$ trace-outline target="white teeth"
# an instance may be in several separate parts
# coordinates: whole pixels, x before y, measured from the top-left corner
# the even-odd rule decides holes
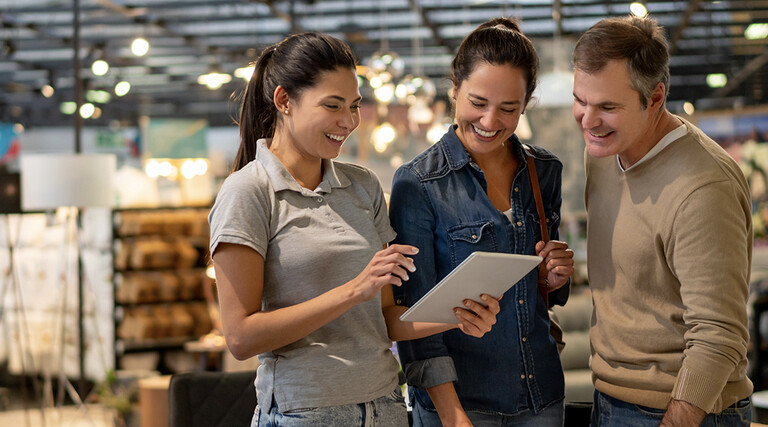
[[[340,135],[326,134],[326,136],[336,141],[342,142],[345,138],[345,137]]]
[[[484,137],[492,137],[496,135],[499,131],[492,132],[484,131],[478,128],[474,125],[472,125],[474,130],[480,135]]]
[[[608,132],[600,134],[590,131],[589,132],[592,136],[599,137],[603,137],[607,136],[610,132]]]

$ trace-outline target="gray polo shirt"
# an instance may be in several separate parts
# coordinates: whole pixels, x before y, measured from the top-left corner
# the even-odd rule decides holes
[[[268,150],[265,140],[259,140],[256,159],[228,177],[219,192],[209,217],[211,233],[210,250],[212,255],[220,242],[246,245],[265,258],[262,310],[274,310],[304,302],[351,280],[363,270],[376,252],[396,236],[389,223],[385,201],[379,181],[371,171],[363,167],[331,160],[323,160],[324,176],[314,192],[301,187],[277,158]],[[388,394],[397,386],[398,365],[393,355],[381,309],[380,295],[372,300],[355,306],[336,319],[294,343],[258,356],[260,362],[256,382],[259,407],[268,411],[274,399],[281,411],[366,402]]]

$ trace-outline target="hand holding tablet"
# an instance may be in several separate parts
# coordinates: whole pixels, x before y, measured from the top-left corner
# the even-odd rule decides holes
[[[453,312],[454,307],[464,307],[463,302],[467,298],[481,303],[480,294],[486,294],[498,298],[541,262],[542,258],[538,256],[501,253],[474,252],[461,263],[401,316],[399,320],[406,321],[439,322],[456,324],[458,322]]]

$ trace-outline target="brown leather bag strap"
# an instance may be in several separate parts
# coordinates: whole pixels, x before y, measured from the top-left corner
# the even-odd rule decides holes
[[[526,156],[526,161],[536,207],[538,214],[542,239],[545,243],[549,241],[549,236],[547,224],[540,187],[534,160],[531,156]],[[542,262],[539,266],[538,290],[542,297],[546,306],[548,307],[548,300],[549,288],[547,278],[548,273],[545,264]],[[523,145],[526,151],[530,152],[529,146]]]

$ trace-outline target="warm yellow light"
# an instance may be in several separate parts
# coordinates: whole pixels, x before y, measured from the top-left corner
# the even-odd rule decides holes
[[[53,95],[55,91],[53,87],[51,85],[47,84],[41,88],[41,92],[44,97],[49,98]]]
[[[68,101],[66,102],[62,102],[60,105],[60,112],[67,115],[71,115],[75,113],[77,109],[77,106],[75,102]]]
[[[374,96],[378,101],[383,103],[387,103],[391,102],[394,97],[395,93],[395,87],[392,83],[388,83],[382,85],[374,90]]]
[[[396,132],[393,126],[389,123],[385,122],[375,128],[372,132],[371,140],[375,150],[380,153],[385,152],[388,147],[390,143],[394,141],[396,137]]]
[[[247,81],[249,81],[252,76],[254,72],[255,68],[254,66],[251,66],[247,67],[237,68],[234,72],[234,76],[243,79]]]
[[[109,68],[109,64],[105,61],[100,59],[101,60],[97,60],[92,63],[92,68],[91,68],[93,73],[98,76],[102,76],[106,74],[108,72]]]
[[[224,73],[210,72],[212,73],[204,74],[200,75],[197,80],[199,84],[207,86],[209,89],[214,90],[219,88],[225,84],[231,81],[232,77],[231,75]]]
[[[181,168],[181,173],[183,177],[189,179],[194,178],[196,174],[195,171],[195,166],[194,161],[190,160],[186,160],[182,163]]]
[[[151,178],[157,178],[160,174],[160,163],[154,160],[149,160],[145,166],[145,173]]]
[[[121,81],[116,84],[114,89],[115,95],[116,95],[120,97],[125,95],[130,91],[131,87],[130,83],[127,81]]]
[[[749,25],[746,29],[744,33],[745,38],[749,40],[754,40],[763,39],[768,37],[768,23],[754,23]]]
[[[691,115],[694,113],[695,109],[694,105],[690,102],[685,102],[683,105],[683,110],[684,110],[686,114]]]
[[[132,53],[136,56],[144,56],[148,51],[150,46],[147,40],[141,38],[137,38],[132,41],[131,48]]]
[[[706,80],[708,86],[712,88],[716,88],[723,87],[727,84],[727,75],[720,73],[713,73],[707,75]]]
[[[426,136],[427,140],[432,144],[437,143],[442,137],[446,133],[447,129],[439,123],[434,123],[428,130]]]
[[[648,13],[647,9],[645,5],[639,2],[634,2],[630,4],[630,12],[634,15],[642,18],[648,15]]]
[[[87,119],[92,117],[95,111],[95,107],[93,104],[89,103],[84,103],[86,104],[82,104],[79,111],[80,115],[83,119]]]
[[[208,170],[208,162],[204,159],[198,159],[194,161],[194,168],[195,174],[196,174],[201,176],[206,174]]]

